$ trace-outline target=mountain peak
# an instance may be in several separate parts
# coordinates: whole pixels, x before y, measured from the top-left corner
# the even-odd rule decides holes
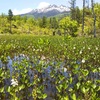
[[[48,16],[46,17],[54,16],[58,14],[68,13],[69,11],[69,10],[66,6],[62,5],[58,6],[54,4],[52,5],[50,5],[46,7],[39,9],[34,9],[30,12],[27,14],[32,15],[35,17],[37,17]]]
[[[50,7],[57,7],[57,5],[53,4],[53,5],[48,6]]]
[[[64,12],[68,11],[68,8],[66,6],[62,5],[58,6],[54,4],[52,5],[50,5],[46,7],[39,9],[35,9],[31,11],[31,13],[36,12],[41,13],[45,13],[49,11],[56,10],[60,12]]]

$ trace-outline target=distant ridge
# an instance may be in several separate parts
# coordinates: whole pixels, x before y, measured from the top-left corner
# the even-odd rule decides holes
[[[62,14],[66,15],[64,14],[68,15],[70,12],[68,8],[66,6],[62,5],[59,6],[55,5],[49,5],[49,6],[44,8],[38,9],[34,9],[30,12],[25,14],[21,14],[21,16],[26,16],[24,15],[28,16],[32,16],[36,18],[43,17],[44,16],[48,17],[60,15],[61,14],[62,16]]]

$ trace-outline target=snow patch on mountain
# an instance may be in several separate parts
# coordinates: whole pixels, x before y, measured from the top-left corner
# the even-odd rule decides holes
[[[55,5],[48,5],[50,6],[39,9],[32,10],[31,13],[36,13],[34,12],[41,13],[46,13],[53,10],[56,10],[62,13],[63,12],[69,11],[69,10],[66,6],[62,5],[59,6]]]

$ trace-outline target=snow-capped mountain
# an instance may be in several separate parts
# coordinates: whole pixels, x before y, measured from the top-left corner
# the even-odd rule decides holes
[[[55,5],[49,5],[49,6],[44,8],[32,10],[31,13],[37,12],[40,13],[44,13],[54,10],[56,10],[60,12],[64,12],[68,11],[68,8],[66,6],[62,5],[59,6]]]
[[[41,17],[46,16],[47,17],[54,16],[60,14],[66,14],[64,13],[68,14],[69,12],[69,10],[66,6],[62,5],[59,6],[55,5],[50,5],[47,7],[39,9],[35,9],[30,12],[26,14],[23,15],[29,15],[33,16],[37,18],[37,17]]]

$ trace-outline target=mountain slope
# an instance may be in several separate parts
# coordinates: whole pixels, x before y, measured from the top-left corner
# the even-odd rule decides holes
[[[47,17],[56,16],[60,14],[63,15],[61,14],[66,14],[66,15],[70,13],[68,12],[70,12],[66,6],[60,5],[61,6],[53,5],[49,5],[48,7],[40,9],[35,9],[30,12],[26,14],[22,14],[22,16],[26,15],[27,16],[32,16],[36,18],[46,16]]]

